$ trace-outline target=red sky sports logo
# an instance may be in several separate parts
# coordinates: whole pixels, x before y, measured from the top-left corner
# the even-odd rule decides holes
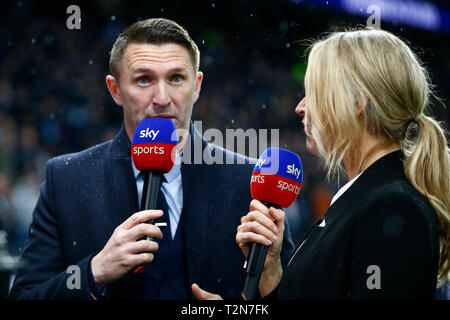
[[[287,190],[296,194],[297,196],[299,193],[301,188],[301,184],[299,187],[298,183],[291,183],[281,180],[279,180],[277,186],[277,188],[281,189],[281,191]]]
[[[276,187],[280,189],[281,189],[281,191],[287,190],[296,194],[297,196],[299,193],[302,185],[297,182],[290,183],[290,179],[286,178],[278,180]],[[251,178],[251,183],[257,183],[264,184],[265,182],[265,177],[267,177],[263,174],[253,174]]]
[[[150,154],[161,155],[165,153],[164,147],[152,146],[141,146],[137,145],[139,146],[133,146],[133,155],[139,156],[142,154]]]
[[[177,148],[176,144],[166,143],[158,143],[152,142],[150,143],[143,143],[132,145],[131,150],[133,162],[138,170],[159,170],[165,172],[169,172],[173,166],[176,160]]]
[[[301,183],[291,179],[281,176],[257,171],[252,174],[251,181],[251,193],[253,198],[258,200],[265,201],[272,203],[276,203],[285,208],[289,207],[297,197],[301,188]]]

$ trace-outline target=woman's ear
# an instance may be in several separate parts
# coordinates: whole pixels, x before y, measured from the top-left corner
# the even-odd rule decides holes
[[[368,102],[368,98],[363,95],[360,94],[358,99],[359,103],[357,105],[355,111],[356,109],[356,115],[359,116],[362,114],[367,106]]]

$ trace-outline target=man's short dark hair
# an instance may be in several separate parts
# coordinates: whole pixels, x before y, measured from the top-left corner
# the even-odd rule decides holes
[[[139,21],[127,27],[117,38],[110,53],[109,67],[111,75],[118,79],[123,56],[127,46],[131,43],[143,43],[156,45],[160,45],[170,43],[176,43],[186,48],[190,56],[195,73],[198,71],[200,54],[197,46],[191,38],[186,30],[174,21],[162,18],[153,18]]]

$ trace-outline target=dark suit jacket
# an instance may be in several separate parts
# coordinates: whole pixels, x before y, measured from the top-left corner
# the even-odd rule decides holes
[[[336,202],[325,213],[325,227],[320,227],[321,220],[314,225],[300,249],[296,248],[278,288],[278,299],[410,299],[433,299],[435,295],[439,250],[438,229],[436,215],[428,200],[417,191],[408,181],[405,176],[401,158],[401,151],[388,154],[372,164]]]
[[[18,271],[10,296],[17,299],[89,299],[88,267],[92,257],[103,248],[117,226],[138,210],[137,188],[130,161],[130,142],[123,127],[114,140],[93,147],[78,153],[60,156],[49,160],[46,169],[46,180],[41,186],[41,194],[35,209],[27,243],[22,254],[26,266]],[[195,282],[208,291],[219,293],[226,299],[239,299],[243,276],[244,257],[235,241],[235,236],[241,217],[249,212],[250,192],[250,178],[253,165],[249,164],[249,159],[222,149],[205,141],[195,130],[191,130],[191,145],[199,145],[206,159],[222,155],[235,163],[226,165],[214,164],[181,164],[184,206],[182,213],[184,226],[187,273],[189,283]],[[130,273],[109,286],[110,298],[115,299],[143,299],[144,285],[142,276]],[[81,288],[69,290],[66,281],[71,274],[66,272],[69,265],[78,265],[81,272]],[[285,263],[293,248],[289,231],[284,240],[283,259]],[[236,164],[238,158],[248,164]],[[191,157],[194,161],[192,153],[183,156]]]

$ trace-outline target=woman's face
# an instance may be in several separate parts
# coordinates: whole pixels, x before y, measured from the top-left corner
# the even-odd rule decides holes
[[[310,116],[307,111],[306,101],[306,97],[304,97],[297,106],[295,110],[296,113],[303,118],[302,122],[304,126],[304,130],[306,134],[306,145],[307,149],[311,154],[318,155],[318,151],[316,142],[311,135],[311,120]],[[305,118],[309,119],[308,120],[308,126],[305,125]]]

